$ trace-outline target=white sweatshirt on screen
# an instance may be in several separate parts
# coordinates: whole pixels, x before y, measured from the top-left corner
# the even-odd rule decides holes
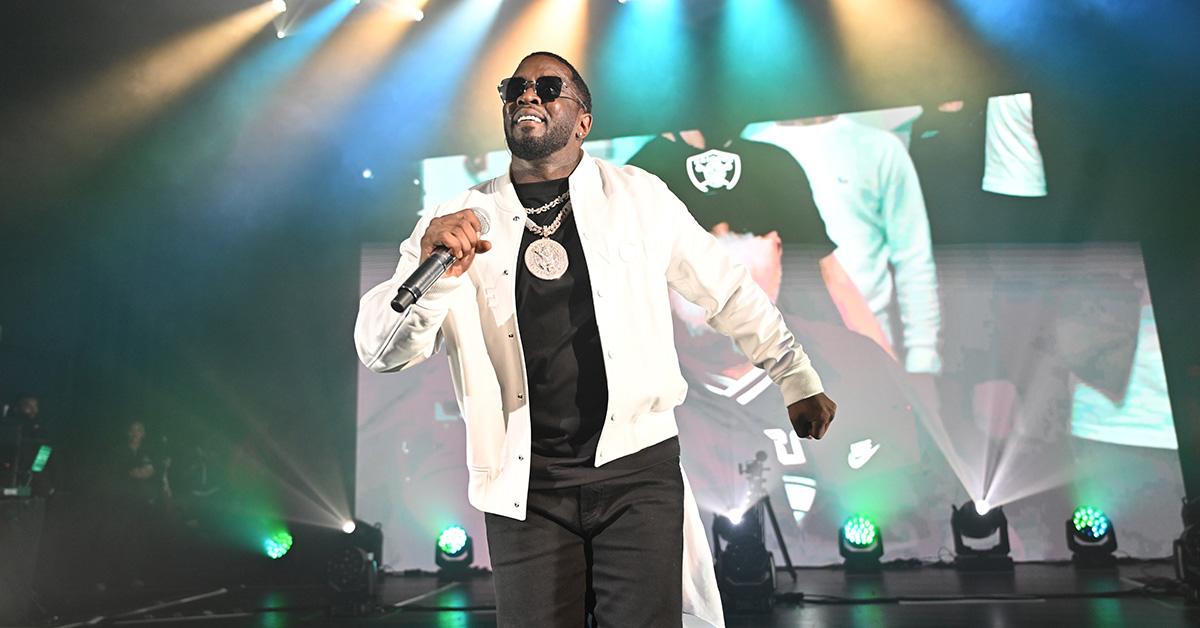
[[[843,116],[828,122],[806,125],[770,125],[749,131],[747,138],[775,144],[789,151],[800,163],[809,179],[818,209],[836,248],[835,255],[865,298],[891,343],[895,345],[889,311],[895,293],[898,302],[906,370],[915,373],[939,373],[941,369],[938,341],[941,320],[936,269],[932,253],[927,212],[915,168],[902,142],[893,134],[852,121]]]

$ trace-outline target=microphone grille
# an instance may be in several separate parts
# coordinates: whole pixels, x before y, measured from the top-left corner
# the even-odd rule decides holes
[[[480,208],[470,208],[477,218],[480,224],[480,234],[484,235],[488,234],[490,227],[490,221],[486,214]]]

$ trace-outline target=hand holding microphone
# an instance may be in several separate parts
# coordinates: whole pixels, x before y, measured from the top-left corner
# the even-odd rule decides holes
[[[460,276],[468,270],[476,254],[488,252],[492,246],[490,242],[480,238],[491,228],[486,216],[480,209],[470,208],[432,219],[421,239],[421,261],[417,269],[401,284],[396,297],[391,304],[394,311],[403,312],[414,303],[444,274],[451,277]]]

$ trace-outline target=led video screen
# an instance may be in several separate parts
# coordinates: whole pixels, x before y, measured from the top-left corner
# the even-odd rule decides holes
[[[1137,242],[1036,243],[1008,236],[1053,211],[1059,190],[1042,159],[1031,94],[1011,94],[976,103],[957,101],[842,115],[687,130],[588,142],[589,155],[656,173],[772,297],[811,357],[839,411],[823,440],[799,440],[790,429],[781,393],[729,340],[707,327],[703,311],[672,293],[676,342],[690,394],[676,411],[684,469],[704,516],[737,515],[760,496],[768,496],[792,560],[805,566],[838,562],[837,529],[852,514],[866,514],[881,526],[888,558],[945,559],[951,547],[950,506],[978,499],[1006,509],[1015,560],[1067,558],[1064,522],[1077,504],[1094,505],[1113,519],[1122,551],[1137,558],[1169,555],[1174,513],[1184,492],[1153,307]],[[360,367],[358,390],[357,516],[383,525],[387,566],[394,569],[433,568],[435,536],[445,525],[462,524],[477,541],[476,564],[488,564],[482,516],[466,503],[465,431],[443,353],[399,374],[374,374]],[[426,208],[507,170],[508,153],[499,151],[484,155],[437,157],[422,162],[420,179]],[[398,240],[364,245],[360,279],[363,292],[392,276],[398,256]]]

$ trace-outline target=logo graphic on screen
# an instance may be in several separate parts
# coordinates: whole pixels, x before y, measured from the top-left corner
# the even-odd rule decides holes
[[[793,431],[786,431],[776,428],[764,429],[764,434],[773,441],[778,462],[783,465],[787,466],[803,464],[806,460],[798,435]]]
[[[719,189],[733,189],[740,179],[741,171],[741,160],[739,155],[714,149],[687,158],[687,173],[693,185],[704,194]]]
[[[706,388],[711,392],[722,396],[734,398],[740,405],[747,405],[770,386],[772,382],[764,370],[754,367],[740,378],[733,379],[723,375],[715,374],[711,376],[718,384],[705,384]]]
[[[848,465],[853,469],[857,470],[864,466],[874,455],[880,448],[881,444],[873,444],[870,438],[852,443],[847,458]]]

